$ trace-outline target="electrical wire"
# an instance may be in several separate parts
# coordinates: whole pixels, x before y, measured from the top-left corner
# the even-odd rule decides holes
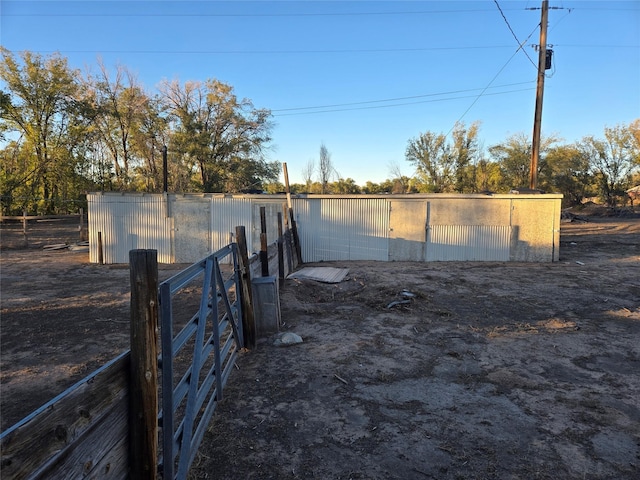
[[[298,112],[275,114],[271,115],[275,117],[293,116],[323,113],[327,113],[362,110],[386,108],[418,104],[425,103],[431,103],[462,99],[467,98],[473,98],[473,95],[468,95],[466,96],[448,97],[446,98],[434,99],[411,102],[398,103],[386,105],[379,105],[358,107],[346,108],[339,108],[333,109]],[[535,87],[520,89],[498,92],[486,94],[486,96],[492,96],[525,91],[535,90]]]
[[[495,49],[510,48],[510,45],[490,45],[488,46],[476,46],[442,47],[408,48],[384,49],[333,49],[311,50],[92,50],[37,50],[37,52],[42,54],[59,53],[75,53],[128,54],[161,54],[165,55],[172,54],[231,54],[235,55],[240,54],[321,54],[334,53],[338,54],[345,53],[384,53],[407,52],[436,51],[466,50]],[[18,49],[17,53],[22,53],[28,51]],[[34,50],[30,50],[27,52],[34,52]]]
[[[376,103],[393,102],[403,100],[409,100],[413,99],[462,93],[480,90],[480,88],[475,88],[471,89],[467,89],[444,92],[418,95],[375,100],[370,100],[366,101],[324,105],[314,106],[297,107],[278,109],[271,109],[271,112],[280,112],[306,110],[321,109],[339,107],[361,105]],[[532,81],[528,81],[526,82],[520,82],[498,85],[490,88],[500,88],[509,87],[531,83],[535,83]]]
[[[106,12],[100,13],[61,13],[57,12],[53,13],[3,13],[3,16],[20,17],[258,17],[337,17],[342,16],[344,17],[404,15],[435,14],[460,13],[471,13],[488,12],[492,10],[486,8],[478,8],[474,9],[454,10],[431,10],[409,11],[383,12],[336,12],[314,13],[152,13],[148,12],[140,13],[110,13]]]
[[[452,132],[456,124],[460,122],[464,117],[471,109],[490,87],[492,83],[493,83],[512,60],[518,52],[522,47],[522,44],[518,48],[502,67],[500,69],[483,90],[474,100],[471,104],[453,125],[446,135],[447,136]],[[537,25],[527,37],[524,43],[526,43],[533,34],[537,30],[539,25]]]
[[[522,47],[524,43],[520,42],[511,26],[504,13],[497,0],[494,0],[494,4],[495,3],[503,18],[506,24],[519,46]],[[534,67],[535,68],[537,69],[538,67],[530,57],[526,51],[526,50],[522,49],[522,51],[526,56]]]

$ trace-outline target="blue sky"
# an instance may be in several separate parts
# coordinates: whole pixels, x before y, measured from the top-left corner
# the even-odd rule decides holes
[[[256,107],[270,109],[274,114],[273,147],[268,159],[287,162],[291,183],[302,182],[303,171],[309,160],[317,160],[321,143],[326,145],[339,176],[364,184],[367,180],[378,182],[390,177],[394,164],[407,176],[414,170],[405,159],[406,142],[426,131],[449,133],[456,121],[481,122],[480,136],[486,148],[518,133],[532,134],[538,54],[531,45],[539,43],[540,1],[377,1],[251,1],[1,1],[0,41],[10,51],[28,50],[45,54],[58,52],[69,59],[70,67],[97,72],[98,56],[111,71],[120,63],[133,72],[151,94],[162,79],[197,80],[218,79],[233,86],[237,96],[251,99]],[[550,0],[548,43],[554,46],[553,68],[546,73],[542,133],[559,135],[568,143],[587,135],[602,136],[604,127],[640,119],[640,1],[570,1]],[[518,52],[518,41],[526,44]]]

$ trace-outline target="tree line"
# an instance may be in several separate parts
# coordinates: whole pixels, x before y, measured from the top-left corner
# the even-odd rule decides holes
[[[396,163],[390,167],[392,178],[378,184],[369,182],[359,187],[352,178],[342,178],[332,166],[327,169],[327,160],[330,156],[325,146],[321,145],[318,165],[312,159],[303,170],[304,184],[293,184],[292,189],[296,192],[347,194],[408,193],[507,193],[515,189],[528,188],[532,148],[530,139],[522,133],[515,134],[500,143],[484,148],[479,136],[480,122],[475,122],[468,126],[458,122],[452,130],[450,138],[446,134],[427,131],[408,141],[404,159],[414,168],[414,175],[404,176]],[[597,197],[608,206],[624,205],[630,199],[625,190],[640,184],[640,118],[627,125],[623,124],[604,128],[604,138],[587,136],[575,143],[566,144],[557,136],[542,137],[537,175],[539,191],[563,193],[565,206],[579,205],[585,198]],[[331,182],[327,181],[327,170],[336,178]]]
[[[237,98],[232,86],[214,79],[184,82],[163,80],[154,95],[147,92],[127,68],[119,65],[112,72],[99,60],[95,73],[83,73],[70,67],[66,58],[56,54],[45,56],[27,51],[17,55],[0,46],[0,179],[1,208],[4,215],[20,214],[25,210],[33,214],[70,213],[85,205],[87,191],[161,192],[163,188],[162,150],[165,145],[169,151],[168,174],[170,192],[240,192],[253,191],[278,192],[284,188],[278,181],[281,163],[267,160],[273,127],[271,110],[256,108],[249,99]],[[363,193],[504,192],[528,185],[531,142],[521,133],[485,149],[479,137],[479,121],[468,126],[459,122],[449,135],[427,131],[408,141],[404,159],[415,169],[411,176],[403,175],[397,165],[391,168],[391,180],[359,186],[354,180],[341,178],[334,167],[328,148],[321,144],[318,161],[310,160],[302,173],[306,183],[291,185],[293,192],[345,194]],[[555,136],[543,139],[538,170],[539,187],[544,191],[564,193],[566,204],[579,203],[583,198],[598,195],[611,206],[625,199],[624,190],[640,182],[640,120],[604,129],[604,138],[588,137],[568,146]]]

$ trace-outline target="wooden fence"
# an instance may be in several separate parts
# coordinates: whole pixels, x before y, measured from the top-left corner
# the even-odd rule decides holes
[[[154,250],[133,250],[130,254],[131,284],[131,349],[95,371],[5,431],[0,434],[0,475],[3,480],[16,479],[60,479],[89,478],[114,479],[156,479],[158,474],[158,389],[157,358],[155,333],[158,320],[158,305],[157,262]],[[243,226],[237,228],[242,290],[244,346],[255,347],[255,323],[250,297],[252,276],[276,274],[282,279],[301,263],[295,229],[280,230],[280,237],[269,246],[265,235],[261,253],[248,258]]]

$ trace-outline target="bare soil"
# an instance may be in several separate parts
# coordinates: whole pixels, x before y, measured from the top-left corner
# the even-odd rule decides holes
[[[640,217],[585,216],[585,220],[561,224],[560,262],[546,264],[449,262],[438,263],[332,262],[324,265],[349,268],[347,280],[334,285],[305,280],[287,280],[281,290],[282,330],[301,334],[304,343],[286,347],[275,346],[272,338],[261,339],[258,348],[242,355],[228,383],[190,475],[194,478],[231,479],[486,479],[640,479]],[[21,226],[2,225],[0,387],[3,430],[129,346],[129,274],[127,266],[89,265],[87,252],[43,251],[41,245],[56,242],[51,223],[39,242],[34,226],[29,239],[32,248],[19,248]],[[184,266],[160,266],[162,279]],[[72,224],[64,232],[75,242]],[[398,299],[410,301],[389,306]]]

